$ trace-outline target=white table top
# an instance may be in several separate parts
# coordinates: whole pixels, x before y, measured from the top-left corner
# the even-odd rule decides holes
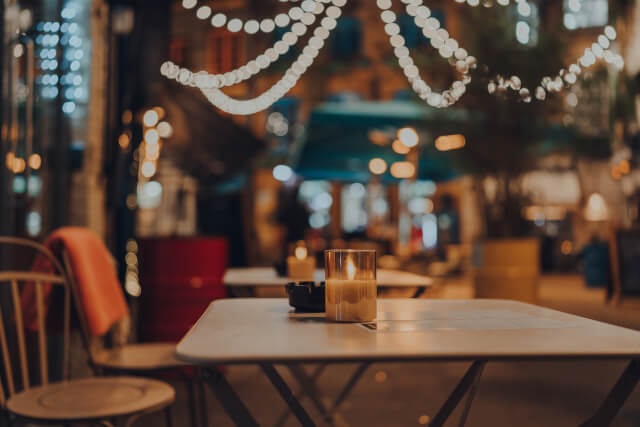
[[[371,330],[361,324],[343,324],[326,322],[323,314],[293,314],[285,299],[230,299],[215,301],[177,346],[178,358],[196,364],[210,364],[302,361],[447,360],[573,358],[630,358],[640,356],[640,332],[611,325],[523,303],[500,300],[464,300],[378,299],[378,330]]]
[[[231,268],[227,270],[223,278],[223,283],[227,286],[249,286],[270,287],[283,286],[287,283],[296,280],[278,276],[276,270],[271,267],[252,267],[248,268]],[[427,287],[432,286],[433,282],[431,278],[411,273],[394,270],[377,269],[377,281],[379,286],[394,287]],[[324,270],[319,269],[315,271],[314,280],[318,282],[324,281]]]

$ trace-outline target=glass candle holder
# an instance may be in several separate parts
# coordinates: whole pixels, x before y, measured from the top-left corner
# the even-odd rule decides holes
[[[375,320],[377,313],[376,252],[372,250],[327,250],[325,254],[325,295],[326,316],[328,320],[340,322],[370,322]]]

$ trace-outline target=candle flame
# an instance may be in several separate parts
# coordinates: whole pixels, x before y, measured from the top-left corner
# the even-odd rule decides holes
[[[347,264],[346,266],[348,278],[349,280],[353,280],[355,278],[356,268],[352,260],[350,259],[347,260]]]
[[[297,247],[295,250],[295,257],[299,260],[303,260],[307,258],[308,252],[306,247]]]

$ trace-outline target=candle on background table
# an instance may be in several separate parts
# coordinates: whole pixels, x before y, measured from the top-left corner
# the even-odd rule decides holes
[[[314,281],[314,274],[316,266],[316,259],[312,256],[308,256],[308,250],[300,241],[294,251],[294,255],[287,257],[287,274],[290,279],[302,281]]]
[[[370,322],[375,320],[377,313],[376,252],[372,250],[330,250],[325,252],[325,298],[326,316],[328,320],[342,322]]]

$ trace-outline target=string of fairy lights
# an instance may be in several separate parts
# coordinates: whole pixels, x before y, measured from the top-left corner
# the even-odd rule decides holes
[[[280,39],[262,53],[239,68],[220,74],[214,74],[203,71],[196,72],[167,60],[162,66],[160,71],[165,77],[175,80],[184,85],[199,88],[210,102],[218,108],[228,113],[238,115],[250,115],[267,109],[290,91],[315,60],[337,23],[348,0],[278,0],[282,3],[300,3],[271,18],[243,20],[229,17],[223,13],[214,13],[208,5],[198,5],[198,0],[183,0],[183,8],[195,10],[196,18],[209,21],[213,27],[235,32],[243,31],[252,36],[258,32],[271,33],[277,28],[287,29]],[[471,72],[478,67],[478,60],[471,55],[442,26],[422,0],[400,0],[404,5],[404,9],[441,57],[453,66],[459,76],[448,89],[438,93],[422,78],[403,37],[393,7],[393,0],[376,0],[382,22],[395,56],[413,91],[428,104],[437,108],[450,107],[460,100],[466,91],[466,87],[472,80]],[[511,90],[522,102],[545,101],[549,93],[558,92],[575,84],[582,73],[601,59],[619,69],[624,67],[624,59],[612,50],[617,34],[613,26],[606,26],[603,32],[576,62],[552,76],[545,76],[533,90],[523,85],[521,78],[515,75],[509,76],[497,75],[489,80],[487,89],[490,94],[505,94]],[[316,25],[301,52],[277,82],[258,96],[248,99],[236,99],[224,93],[221,89],[246,81],[271,65],[300,42],[314,24]],[[518,12],[524,15],[531,13],[531,7],[527,0],[453,0],[474,7],[509,6],[512,2],[518,5]]]

